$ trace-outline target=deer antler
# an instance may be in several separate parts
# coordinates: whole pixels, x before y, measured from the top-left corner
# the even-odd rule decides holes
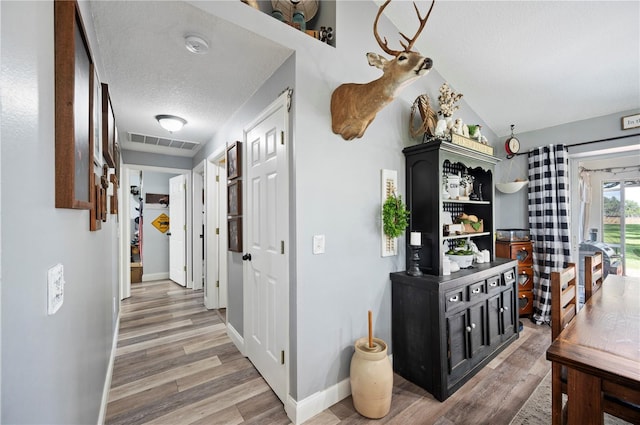
[[[401,32],[400,35],[409,43],[405,45],[401,40],[400,43],[404,48],[404,52],[409,52],[424,28],[426,23],[435,4],[435,0],[433,0],[430,8],[427,14],[424,18],[421,17],[419,10],[415,2],[413,4],[420,22],[420,25],[412,40]],[[384,42],[380,37],[377,30],[377,25],[380,17],[383,11],[390,2],[392,0],[388,0],[380,7],[375,20],[373,29],[375,38],[383,51],[390,55],[395,56],[399,55],[402,51],[398,50],[393,50],[389,48],[387,39],[384,36]]]
[[[388,42],[385,36],[384,43],[378,34],[377,27],[378,22],[381,15],[383,11],[390,2],[392,0],[388,0],[380,7],[374,22],[373,29],[375,38],[382,50],[388,54],[392,56],[396,56],[402,52],[400,51],[393,50],[388,47]]]

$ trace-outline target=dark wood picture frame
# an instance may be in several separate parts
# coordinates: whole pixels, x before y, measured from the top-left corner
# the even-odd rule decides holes
[[[235,216],[242,215],[242,185],[240,180],[232,180],[228,185],[227,189],[228,211],[228,216]]]
[[[110,168],[115,168],[114,154],[115,136],[115,120],[113,110],[110,99],[108,85],[104,83],[101,84],[102,90],[102,150],[105,161]]]
[[[101,229],[101,222],[102,222],[100,210],[100,188],[101,190],[100,181],[100,176],[97,174],[92,172],[91,178],[90,178],[92,207],[90,210],[90,231],[96,231]]]
[[[235,252],[242,252],[242,217],[231,217],[227,219],[228,228],[228,250]]]
[[[241,159],[241,141],[236,141],[227,148],[226,155],[227,179],[231,180],[242,176],[241,169],[242,162]]]
[[[91,195],[93,188],[90,182],[93,171],[93,123],[92,110],[94,75],[93,62],[77,3],[73,1],[55,1],[54,8],[55,121],[55,208],[92,209]]]
[[[92,108],[92,135],[93,133],[92,141],[93,163],[97,166],[101,167],[103,162],[102,147],[102,143],[101,136],[102,138],[101,119],[102,114],[101,111],[101,86],[95,67],[94,68],[91,93],[92,93],[92,98],[91,102]]]

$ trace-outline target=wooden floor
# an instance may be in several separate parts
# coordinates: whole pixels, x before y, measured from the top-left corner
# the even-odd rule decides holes
[[[209,311],[204,308],[202,291],[187,290],[169,281],[133,284],[132,297],[122,302],[118,343],[105,424],[166,424],[170,425],[203,424],[290,424],[281,403],[249,361],[240,354],[226,334],[223,312]],[[428,425],[469,424],[508,424],[551,367],[543,357],[550,342],[550,329],[545,326],[536,326],[524,318],[525,328],[518,340],[509,347],[445,402],[438,402],[427,392],[396,375],[394,381],[393,399],[390,414],[375,423]],[[354,409],[352,399],[348,397],[304,423],[309,425],[366,424],[374,422],[360,416]]]

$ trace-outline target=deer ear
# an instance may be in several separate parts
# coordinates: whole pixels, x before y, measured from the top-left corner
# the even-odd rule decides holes
[[[384,69],[384,67],[388,61],[386,58],[375,53],[369,52],[367,55],[368,62],[370,66],[374,66],[380,69]]]

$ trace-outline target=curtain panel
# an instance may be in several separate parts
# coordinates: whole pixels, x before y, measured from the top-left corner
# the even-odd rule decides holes
[[[539,324],[550,322],[551,306],[550,273],[565,268],[570,261],[570,201],[568,159],[568,153],[565,145],[549,145],[530,150],[528,157],[528,174],[529,178],[528,201],[528,208],[529,226],[534,246],[533,258],[534,282],[534,320]]]

